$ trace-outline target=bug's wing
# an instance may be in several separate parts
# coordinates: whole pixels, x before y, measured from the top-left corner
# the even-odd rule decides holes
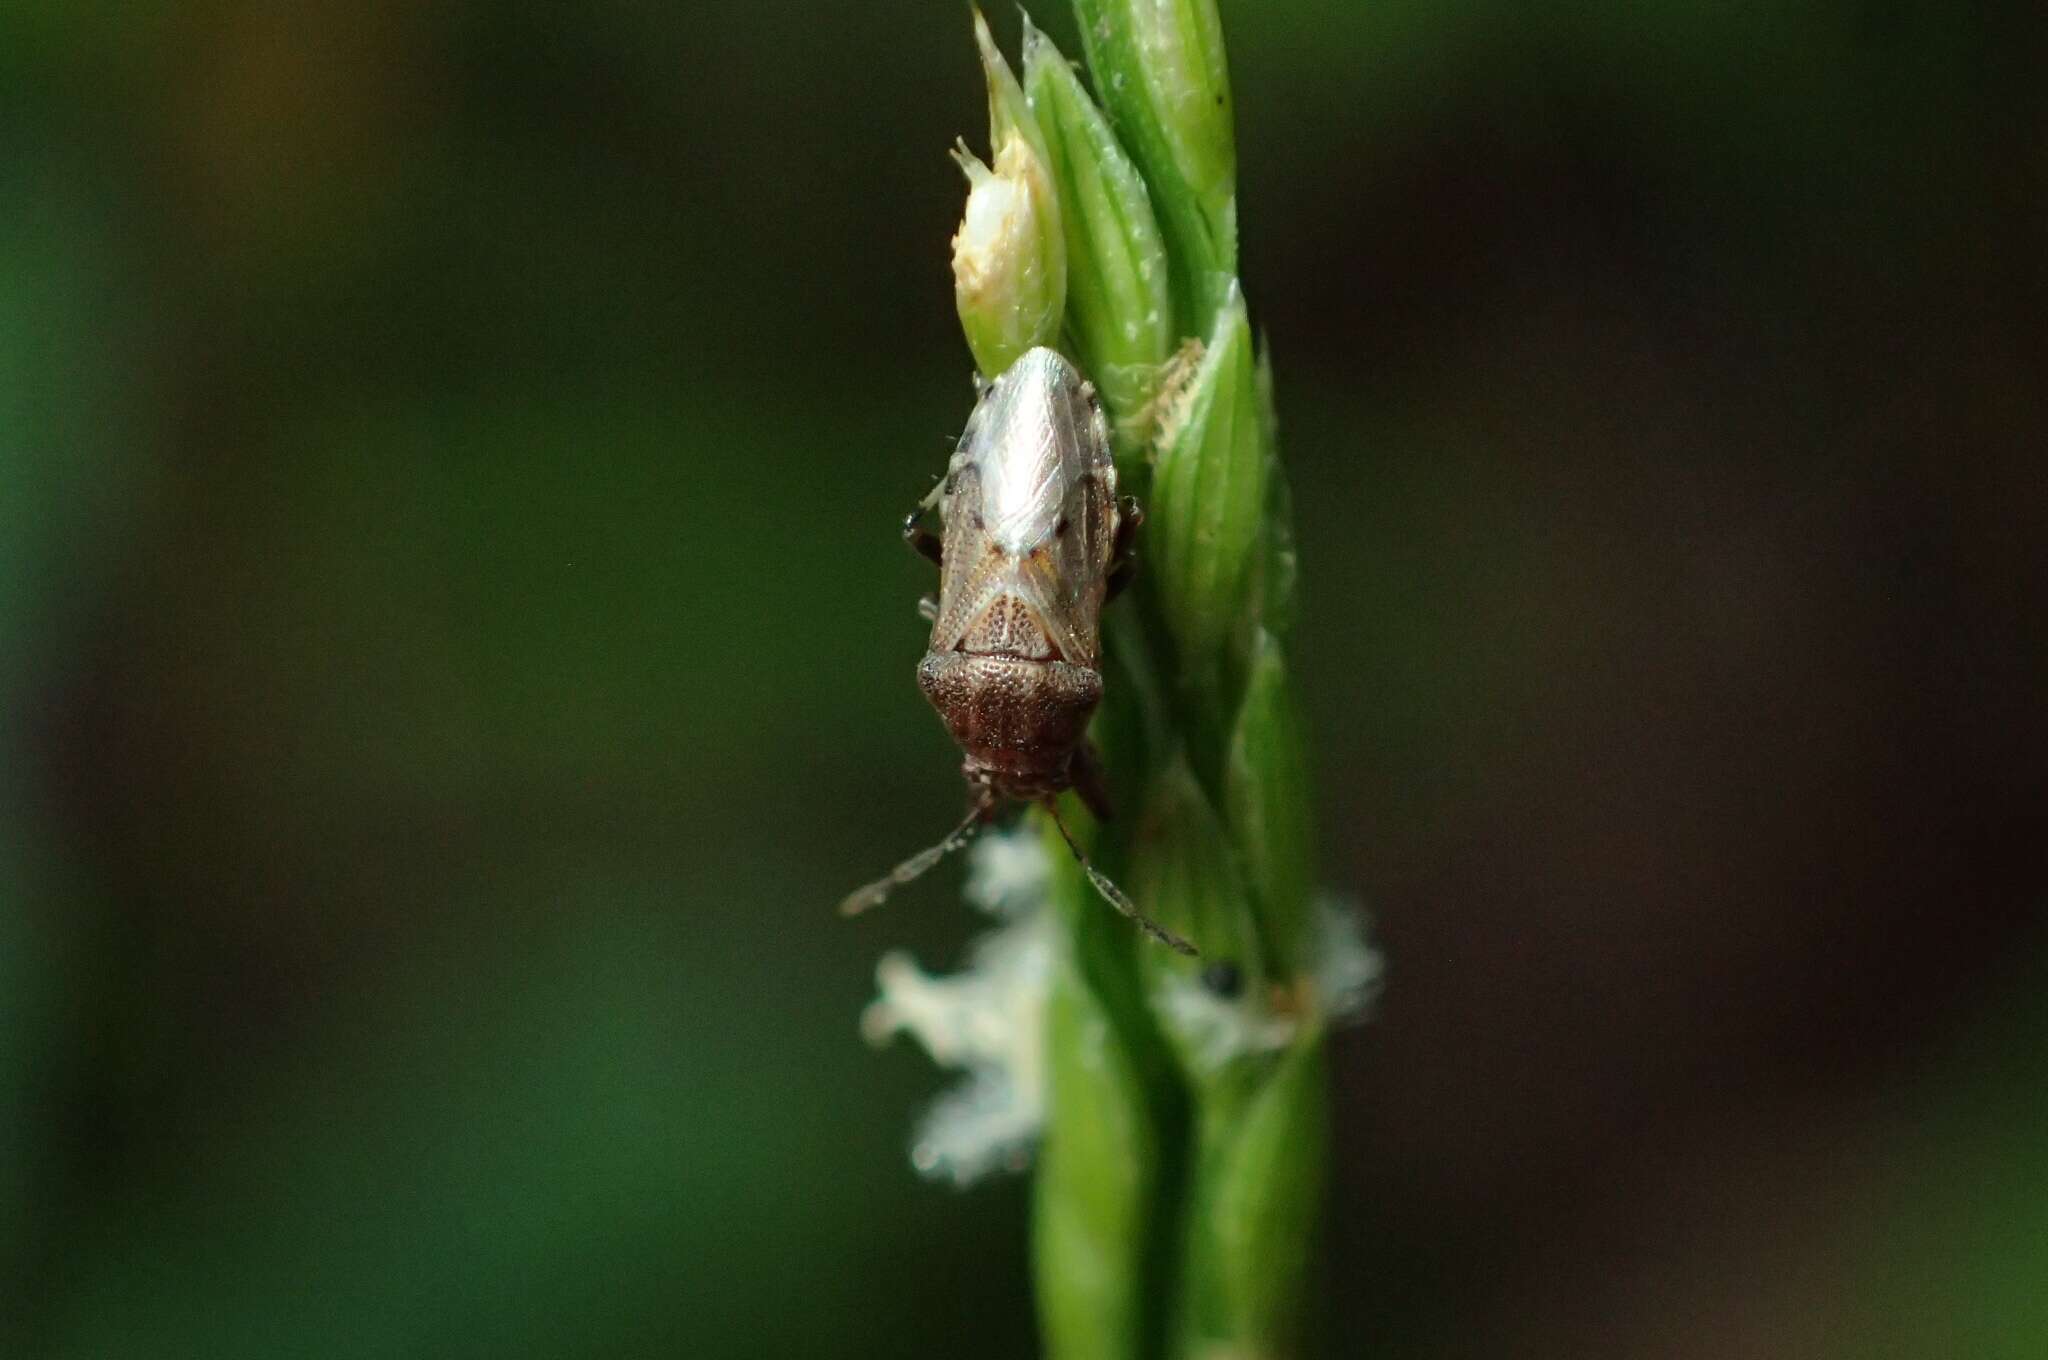
[[[1095,668],[1099,662],[1098,620],[1115,532],[1115,474],[1105,420],[1078,372],[1051,350],[1034,350],[990,386],[975,410],[952,463],[946,492],[941,593],[931,643],[934,652],[956,649],[997,595],[1015,595],[1036,617],[1048,641],[1070,663]]]
[[[1093,669],[1099,666],[1099,615],[1107,577],[1101,570],[1076,572],[1062,544],[1049,543],[1019,558],[1002,551],[988,535],[976,530],[964,516],[961,530],[947,533],[944,551],[947,566],[930,644],[932,651],[954,651],[997,595],[1011,595],[1022,601],[1042,625],[1049,641],[1066,661]]]
[[[1115,502],[1098,476],[1081,477],[1070,487],[1064,517],[1068,531],[1041,543],[1034,551],[1016,560],[1010,588],[1028,603],[1044,624],[1048,637],[1070,663],[1099,668],[1099,618],[1106,590],[1108,562],[1114,539]]]
[[[1067,662],[1096,669],[1099,663],[1096,618],[1103,592],[1098,578],[1091,593],[1088,582],[1076,580],[1061,570],[1056,553],[1043,549],[1017,561],[1009,583],[1012,592],[1025,601],[1043,625],[1048,638]]]
[[[964,509],[978,504],[980,496],[980,471],[973,463],[956,463],[949,475],[954,483],[945,503],[946,517],[942,539],[942,564],[939,603],[930,643],[931,651],[951,651],[958,645],[990,597],[1004,585],[1006,561],[976,516]]]

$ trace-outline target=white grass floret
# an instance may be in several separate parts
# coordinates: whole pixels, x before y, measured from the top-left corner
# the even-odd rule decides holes
[[[1188,1059],[1199,1070],[1209,1074],[1236,1059],[1281,1051],[1292,1043],[1304,1024],[1313,1022],[1332,1027],[1365,1020],[1378,994],[1383,974],[1383,956],[1368,942],[1366,915],[1355,901],[1327,894],[1315,906],[1308,986],[1284,1011],[1274,1006],[1275,995],[1253,989],[1232,997],[1220,996],[1193,973],[1173,975],[1161,983],[1157,997],[1165,1020],[1180,1039]]]
[[[1045,908],[1051,871],[1037,838],[1019,831],[985,834],[970,852],[968,899],[1007,923],[973,943],[968,968],[949,976],[927,974],[900,951],[884,956],[877,968],[878,997],[861,1016],[864,1037],[878,1045],[903,1032],[917,1040],[940,1066],[965,1070],[966,1080],[940,1096],[921,1119],[911,1149],[912,1164],[921,1174],[965,1186],[996,1170],[1023,1170],[1045,1122],[1044,1016],[1053,949],[1052,916]]]

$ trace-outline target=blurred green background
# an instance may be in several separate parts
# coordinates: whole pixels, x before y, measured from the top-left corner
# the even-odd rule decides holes
[[[953,751],[911,684],[929,572],[894,540],[971,399],[945,261],[962,187],[943,149],[984,119],[964,7],[955,4],[49,3],[0,8],[0,1354],[30,1356],[1030,1356],[1021,1181],[956,1193],[915,1179],[903,1151],[934,1074],[913,1051],[865,1052],[853,1028],[885,946],[949,962],[975,927],[947,879],[846,924],[835,898],[946,826],[960,799]],[[1223,1],[1240,114],[1245,277],[1274,351],[1305,566],[1301,667],[1317,741],[1326,873],[1371,903],[1390,967],[1380,1018],[1341,1041],[1322,1348],[1329,1356],[2015,1357],[2048,1355],[2048,750],[2039,544],[2048,528],[2043,106],[2026,36],[1971,5]],[[1063,10],[1035,14],[1073,51]]]

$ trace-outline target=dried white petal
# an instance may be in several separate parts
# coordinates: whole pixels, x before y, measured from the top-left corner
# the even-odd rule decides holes
[[[1284,1049],[1293,1039],[1300,1023],[1297,1017],[1275,1013],[1265,996],[1256,995],[1254,988],[1237,997],[1223,998],[1200,981],[1198,974],[1176,974],[1161,983],[1156,999],[1174,1033],[1184,1042],[1186,1058],[1199,1070],[1210,1073],[1237,1058]]]
[[[1274,1008],[1276,997],[1286,995],[1252,988],[1237,996],[1221,996],[1196,975],[1177,974],[1161,982],[1157,998],[1164,1019],[1182,1043],[1185,1056],[1200,1072],[1213,1072],[1235,1059],[1280,1051],[1291,1044],[1308,1015],[1331,1027],[1362,1021],[1379,993],[1383,970],[1382,955],[1368,942],[1366,916],[1355,901],[1327,894],[1316,903],[1311,944],[1312,960],[1304,994],[1284,1010]]]
[[[1312,977],[1317,1001],[1327,1025],[1361,1022],[1368,1017],[1381,989],[1384,976],[1384,958],[1368,939],[1369,920],[1356,899],[1326,893],[1317,901],[1313,923],[1314,932]]]
[[[1019,829],[984,834],[972,850],[964,893],[970,903],[989,914],[1004,919],[1014,919],[1040,909],[1047,902],[1051,883],[1051,867],[1041,839],[1029,830]]]
[[[864,1012],[860,1028],[871,1043],[883,1043],[898,1033],[910,1033],[941,1066],[964,1069],[968,1079],[937,1099],[920,1121],[910,1157],[920,1173],[964,1186],[995,1170],[1023,1169],[1045,1121],[1043,1024],[1053,948],[1051,915],[1045,908],[1049,872],[1041,846],[1028,834],[985,835],[972,852],[969,894],[986,910],[1004,917],[1008,924],[979,938],[971,948],[969,968],[950,976],[927,975],[902,953],[886,955],[876,969],[880,995]]]

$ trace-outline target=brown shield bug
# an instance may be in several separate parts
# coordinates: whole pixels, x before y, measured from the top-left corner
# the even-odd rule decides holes
[[[1093,386],[1060,353],[1034,347],[983,389],[942,480],[905,521],[905,540],[940,567],[940,594],[921,608],[934,623],[928,651],[918,669],[918,683],[961,747],[973,806],[948,836],[843,900],[846,915],[871,908],[969,841],[1006,801],[1038,802],[1048,809],[1073,854],[1101,895],[1155,939],[1187,955],[1197,952],[1188,942],[1153,921],[1087,859],[1058,817],[1057,796],[1071,787],[1099,818],[1110,814],[1099,761],[1084,733],[1102,694],[1100,610],[1130,578],[1132,541],[1143,516],[1132,498],[1119,500],[1107,421]],[[935,506],[944,520],[942,538],[922,526]]]

